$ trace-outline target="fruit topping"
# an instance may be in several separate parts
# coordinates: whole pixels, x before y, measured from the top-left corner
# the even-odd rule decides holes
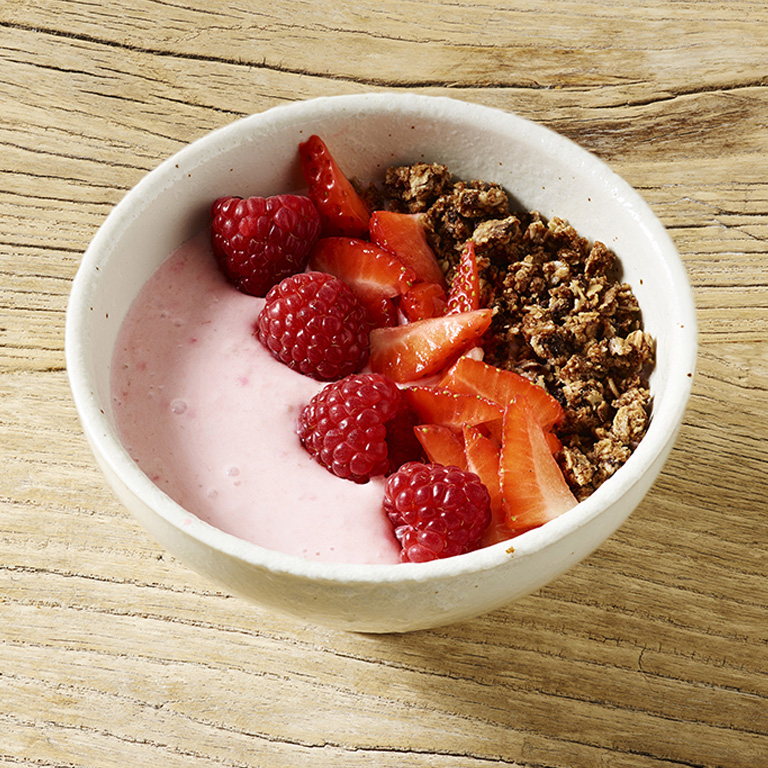
[[[399,308],[408,322],[441,316],[445,314],[447,309],[447,296],[441,284],[428,282],[418,282],[411,286],[401,297]]]
[[[467,313],[458,313],[421,320],[395,327],[376,328],[371,331],[370,365],[373,371],[383,373],[401,383],[413,381],[440,372],[449,365],[468,348],[474,345],[488,328],[491,322],[491,310],[478,310]]]
[[[478,267],[475,252],[474,242],[469,240],[462,250],[456,273],[451,283],[448,299],[448,313],[463,312],[469,312],[480,308],[480,288]]]
[[[563,410],[559,402],[544,389],[523,376],[514,372],[501,369],[471,357],[463,356],[446,372],[440,382],[440,386],[457,393],[474,394],[479,395],[504,406],[519,397],[525,398],[533,409],[543,429],[548,431],[563,420]]]
[[[271,197],[220,197],[211,206],[211,239],[214,255],[225,276],[242,292],[252,295],[262,297],[283,278],[304,270],[311,250],[320,234],[320,216],[312,201],[307,197],[285,194]]]
[[[364,237],[368,235],[369,210],[349,179],[344,175],[322,139],[313,134],[307,141],[299,144],[299,155],[303,174],[308,187],[308,194],[318,209],[322,222],[322,232],[324,236],[337,235],[352,237]]]
[[[356,238],[344,237],[327,237],[320,239],[312,250],[309,261],[310,268],[335,275],[348,285],[369,313],[369,319],[373,327],[392,325],[396,320],[396,308],[392,300],[407,291],[415,279],[413,271],[405,266],[393,255],[373,243]]]
[[[524,398],[519,398],[505,408],[503,419],[500,459],[500,485],[506,526],[514,536],[552,520],[576,505],[577,501],[567,484],[550,448],[540,423],[533,409]]]
[[[417,279],[422,282],[431,283],[444,287],[445,283],[443,272],[432,249],[427,240],[426,233],[420,214],[408,214],[382,210],[373,211],[369,223],[369,232],[371,241],[392,253],[404,264],[414,270]]]
[[[436,424],[449,428],[460,435],[465,425],[478,425],[502,419],[504,409],[496,403],[474,394],[458,394],[436,386],[425,385],[409,387],[403,390],[406,401],[423,424]]]
[[[415,434],[423,448],[429,461],[434,464],[457,466],[462,469],[467,469],[467,459],[462,438],[453,430],[448,427],[437,424],[421,424],[415,427]]]
[[[398,387],[388,378],[379,374],[355,374],[327,385],[305,406],[299,417],[297,431],[302,444],[313,458],[335,475],[359,483],[367,482],[371,477],[386,474],[398,468],[398,462],[407,460],[407,447],[416,445],[416,440],[409,444],[404,439],[409,429],[412,436],[412,417]]]
[[[489,493],[477,475],[457,467],[409,462],[389,477],[386,483],[383,507],[394,528],[396,536],[402,547],[401,559],[405,562],[421,562],[458,555],[475,549],[479,544],[491,518]]]
[[[260,342],[279,360],[300,373],[322,381],[333,381],[361,370],[368,360],[369,348],[369,330],[366,311],[349,288],[340,280],[332,275],[319,272],[304,272],[284,279],[270,290],[256,323],[255,332]]]
[[[482,544],[486,546],[509,538],[511,533],[505,524],[505,517],[502,502],[500,479],[500,450],[490,438],[485,436],[478,427],[464,426],[463,433],[467,469],[477,474],[488,490],[490,499],[490,506],[492,518],[489,526],[483,537]]]

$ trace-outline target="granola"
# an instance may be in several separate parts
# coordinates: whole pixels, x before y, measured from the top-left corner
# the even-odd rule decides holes
[[[513,211],[508,194],[499,184],[482,181],[455,181],[446,167],[432,162],[388,168],[382,191],[367,193],[373,207],[423,214],[430,242],[449,280],[468,238],[474,241],[480,271],[483,305],[493,308],[494,318],[484,349],[485,361],[518,372],[546,388],[562,404],[566,416],[557,433],[562,445],[556,456],[566,479],[577,498],[586,498],[626,461],[647,430],[651,409],[651,398],[647,378],[655,357],[654,340],[643,328],[640,308],[630,286],[621,280],[621,268],[614,253],[598,240],[591,244],[565,221],[555,217],[548,221],[535,211]]]

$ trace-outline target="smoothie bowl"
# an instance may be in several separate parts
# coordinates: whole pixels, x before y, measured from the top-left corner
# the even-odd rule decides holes
[[[561,136],[509,113],[448,99],[404,94],[369,94],[318,99],[276,108],[232,124],[194,142],[146,176],[111,213],[88,248],[74,283],[67,315],[66,352],[71,388],[87,439],[113,490],[138,521],[180,560],[234,593],[307,622],[363,632],[400,632],[443,625],[488,612],[536,590],[586,557],[624,522],[654,482],[671,450],[689,397],[696,355],[696,321],[690,285],[673,243],[643,200],[601,161]],[[265,301],[234,288],[215,264],[209,232],[212,203],[223,196],[266,197],[304,191],[308,183],[297,148],[320,136],[348,177],[382,188],[388,169],[442,164],[453,178],[479,180],[506,191],[516,211],[537,212],[523,221],[528,238],[561,236],[569,224],[573,244],[600,243],[617,256],[621,285],[611,289],[615,295],[631,294],[643,326],[631,336],[653,345],[653,362],[645,367],[647,423],[620,466],[592,486],[577,487],[578,461],[572,461],[566,505],[543,524],[481,537],[460,554],[417,562],[399,562],[401,544],[381,503],[387,479],[380,475],[367,482],[335,476],[308,452],[309,439],[296,433],[303,408],[329,384],[283,365],[252,332]],[[461,358],[470,374],[483,364],[480,344],[466,343],[443,370],[398,371],[398,386],[430,397]],[[489,416],[457,426],[466,447],[471,436],[487,446],[513,432],[507,407],[496,431]],[[509,306],[511,283],[498,283],[506,305],[457,307],[473,295],[446,293],[455,318],[471,315],[489,323]],[[391,371],[381,354],[371,351],[357,368]],[[574,439],[549,447],[562,465]],[[565,267],[557,260],[547,275],[554,286]],[[334,261],[314,250],[310,267]],[[394,324],[408,325],[402,300]]]

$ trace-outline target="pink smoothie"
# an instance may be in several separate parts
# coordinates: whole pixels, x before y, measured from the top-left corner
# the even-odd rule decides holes
[[[253,336],[252,329],[264,301],[241,293],[228,284],[215,265],[205,232],[179,247],[149,280],[133,304],[119,334],[112,365],[112,394],[115,417],[125,447],[144,472],[177,503],[211,525],[261,546],[315,560],[358,563],[399,563],[399,547],[381,507],[383,480],[379,478],[361,486],[335,477],[309,457],[296,437],[295,424],[300,410],[323,385],[291,370],[273,358]]]

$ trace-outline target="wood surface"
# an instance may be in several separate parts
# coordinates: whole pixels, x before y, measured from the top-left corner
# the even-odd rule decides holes
[[[0,766],[163,766],[167,768],[337,766],[468,768],[503,765],[530,768],[760,768],[768,765],[768,489],[765,447],[768,440],[768,10],[762,1],[508,2],[501,0],[359,0],[350,3],[176,0],[56,1],[1,0],[0,19]],[[659,480],[630,520],[590,558],[536,594],[471,622],[402,636],[365,636],[304,626],[227,595],[174,560],[139,527],[107,488],[82,435],[69,392],[64,360],[64,318],[70,285],[83,251],[110,209],[146,172],[189,141],[242,116],[297,98],[390,89],[445,95],[515,111],[561,132],[603,158],[643,194],[677,243],[695,288],[701,347],[693,394],[679,440]]]

